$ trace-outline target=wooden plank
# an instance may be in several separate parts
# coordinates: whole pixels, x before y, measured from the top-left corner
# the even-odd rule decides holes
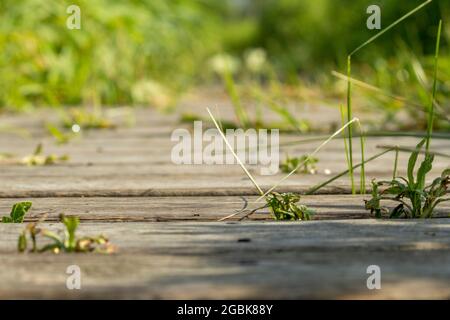
[[[176,165],[170,162],[170,148],[163,144],[160,150],[151,145],[147,149],[136,146],[117,150],[118,143],[110,143],[99,152],[96,146],[88,146],[68,152],[72,158],[69,163],[50,166],[32,167],[13,165],[0,165],[0,197],[61,196],[128,196],[151,195],[157,196],[188,195],[224,195],[257,194],[255,190],[238,165]],[[346,169],[344,154],[337,149],[332,149],[319,154],[318,175],[294,175],[281,185],[280,191],[305,192],[312,186],[327,180],[331,176],[324,173],[327,169],[333,174]],[[378,159],[366,166],[367,182],[373,178],[389,179],[392,175],[393,154]],[[261,176],[258,166],[249,166],[250,171],[263,188],[269,188],[283,177],[282,173],[272,176]],[[343,177],[320,191],[322,193],[350,193],[348,177]],[[448,164],[447,159],[436,158],[429,180],[438,175]],[[399,161],[399,174],[405,175],[408,154],[401,154]],[[443,142],[441,151],[448,150]],[[55,149],[47,152],[64,153]],[[356,154],[355,162],[360,160]]]
[[[136,109],[137,126],[130,128],[121,127],[116,130],[91,131],[85,136],[62,146],[55,146],[51,138],[44,136],[43,124],[47,121],[54,121],[57,117],[56,113],[41,109],[36,115],[6,116],[5,123],[13,127],[34,129],[32,138],[26,139],[2,133],[0,137],[0,152],[9,152],[15,154],[19,159],[31,153],[39,142],[45,142],[44,153],[67,154],[71,157],[69,162],[52,166],[40,167],[30,167],[0,163],[0,197],[100,196],[188,196],[256,194],[255,190],[238,165],[174,165],[170,159],[171,149],[175,143],[170,142],[170,133],[176,128],[190,126],[178,122],[178,114],[167,115],[158,113],[153,110]],[[312,186],[331,177],[324,172],[329,171],[333,174],[346,169],[343,141],[335,141],[326,146],[319,154],[318,175],[295,175],[281,185],[279,191],[305,192]],[[392,174],[393,154],[389,154],[367,165],[367,181],[375,177],[379,179],[388,179]],[[367,138],[367,157],[381,151],[375,147],[380,144],[395,144],[414,146],[418,139],[405,137],[401,138]],[[319,140],[304,144],[282,146],[280,155],[282,161],[287,154],[299,156],[311,152],[320,144]],[[264,189],[269,188],[283,177],[282,173],[272,176],[261,176],[258,166],[249,166],[250,171]],[[319,192],[326,193],[350,193],[349,179],[345,176]],[[448,159],[436,158],[430,178],[437,175],[448,166]],[[450,150],[450,140],[435,140],[432,145],[435,150],[446,153]],[[281,135],[281,143],[290,143],[306,137],[296,134]],[[399,161],[399,174],[405,173],[408,154],[401,153]],[[359,161],[359,143],[355,143],[355,162]],[[317,117],[317,112],[309,113]]]
[[[218,196],[200,197],[98,197],[40,198],[23,199],[11,198],[0,198],[0,213],[6,215],[14,203],[20,200],[33,201],[32,210],[27,214],[26,221],[35,221],[46,214],[48,221],[58,221],[58,215],[62,213],[79,216],[82,221],[117,222],[143,221],[141,222],[174,221],[182,222],[189,221],[215,221],[242,209],[244,202],[240,197],[234,196],[216,197]],[[347,219],[363,219],[372,217],[368,211],[364,209],[364,199],[369,199],[369,196],[334,195],[322,195],[318,196],[303,196],[300,202],[317,211],[312,220]],[[450,217],[450,203],[442,203],[436,210],[435,217]],[[272,220],[267,209],[262,209],[248,218],[251,220]],[[262,206],[264,202],[255,203],[256,197],[247,197],[248,203],[248,208],[256,208]],[[230,220],[237,220],[243,215],[239,215]]]
[[[448,299],[450,295],[450,269],[446,266],[450,265],[450,219],[433,219],[435,220],[394,221],[360,220],[302,222],[298,223],[253,222],[237,223],[81,223],[80,234],[106,234],[120,249],[115,255],[75,254],[15,254],[17,237],[23,225],[0,225],[0,262],[5,272],[0,273],[0,299],[21,298],[125,298],[220,299],[357,298],[407,299],[424,298]],[[66,290],[66,267],[74,264],[81,267],[82,290]],[[381,269],[381,290],[368,290],[366,286],[368,276],[366,272],[368,265],[378,265]],[[55,231],[56,224],[46,226]]]

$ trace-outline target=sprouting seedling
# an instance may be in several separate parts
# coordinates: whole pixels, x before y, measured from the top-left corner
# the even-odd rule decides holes
[[[31,209],[32,203],[30,202],[20,202],[14,204],[11,210],[9,218],[8,216],[6,216],[2,217],[2,223],[22,223],[27,212]]]
[[[69,156],[67,155],[58,156],[54,154],[46,155],[42,155],[43,151],[43,147],[41,143],[37,145],[33,154],[25,157],[21,160],[21,163],[29,166],[50,165],[69,160]]]
[[[349,122],[352,117],[352,104],[351,77],[351,59],[353,55],[371,43],[398,24],[406,19],[427,5],[432,2],[432,0],[428,0],[423,3],[392,23],[387,27],[370,38],[355,49],[347,56],[347,121]],[[352,193],[355,194],[356,192],[354,179],[353,164],[353,152],[352,139],[353,133],[351,124],[348,128],[348,165],[351,183]]]
[[[32,242],[32,246],[29,252],[36,252],[40,253],[49,251],[55,253],[65,252],[70,253],[74,252],[81,253],[93,252],[100,253],[112,253],[116,251],[116,247],[112,245],[106,237],[102,235],[91,237],[84,237],[78,238],[76,235],[76,231],[79,225],[79,218],[60,215],[60,221],[64,226],[64,230],[63,235],[38,227],[38,223],[31,223],[20,233],[18,240],[18,248],[19,252],[26,252],[28,245],[27,234]],[[39,236],[51,242],[39,248],[37,242]]]
[[[221,130],[219,125],[209,109],[207,107],[207,111],[225,143],[227,147],[233,155],[240,166],[258,191],[260,195],[266,199],[266,205],[256,209],[249,211],[245,217],[260,209],[269,207],[271,211],[273,218],[277,220],[309,220],[313,211],[308,209],[306,206],[297,204],[300,200],[299,195],[271,193],[265,195],[263,191],[237,155]],[[243,210],[220,219],[219,221],[223,221],[244,212]]]
[[[319,159],[316,157],[310,157],[309,159],[307,155],[303,155],[299,157],[289,157],[289,155],[286,155],[286,158],[280,165],[281,172],[288,173],[298,166],[301,163],[303,163],[297,172],[305,174],[309,173],[311,174],[315,174],[316,172],[316,164],[318,163]]]
[[[450,169],[444,170],[439,178],[434,179],[430,185],[426,186],[426,175],[431,171],[434,155],[426,151],[424,159],[415,173],[415,168],[418,156],[426,141],[425,137],[416,147],[415,151],[412,152],[409,158],[407,170],[407,178],[401,177],[397,177],[389,181],[372,181],[372,199],[365,201],[365,207],[379,219],[386,215],[390,218],[398,218],[402,217],[409,218],[432,218],[435,207],[439,204],[446,201],[450,201],[450,198],[445,198],[448,189],[450,185]],[[393,210],[381,205],[381,201],[389,201],[399,203]],[[380,191],[381,186],[386,188]]]

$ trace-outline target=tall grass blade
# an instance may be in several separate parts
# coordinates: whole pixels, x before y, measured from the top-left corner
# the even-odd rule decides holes
[[[399,148],[397,146],[395,149],[395,156],[393,172],[393,178],[391,179],[395,180],[397,176],[398,159],[399,152]]]
[[[215,126],[225,143],[228,148],[233,155],[234,157],[245,173],[262,196],[264,193],[262,189],[259,186],[256,181],[244,165],[233,149],[229,143],[227,139],[221,130],[219,125],[209,109],[210,108],[206,108]]]
[[[352,194],[355,194],[355,185],[354,181],[353,162],[352,131],[352,127],[350,124],[348,127],[348,159],[349,157],[348,165],[350,178],[351,182],[351,186]],[[350,79],[347,82],[347,122],[352,118],[352,109],[351,88],[351,84]],[[349,55],[347,59],[347,75],[348,79],[351,78],[351,55]]]
[[[223,75],[224,80],[227,91],[231,99],[232,104],[239,124],[245,128],[248,128],[250,124],[248,115],[245,109],[242,104],[241,100],[238,94],[233,76],[230,71],[226,71]]]
[[[359,46],[348,55],[347,60],[347,119],[349,122],[352,117],[352,110],[351,87],[351,57],[357,52],[372,42],[385,33],[404,20],[427,5],[432,2],[432,0],[428,0],[423,3],[400,18],[378,33]],[[352,127],[351,124],[348,128],[348,138],[349,160],[349,173],[351,182],[351,186],[352,194],[355,194],[355,188],[353,167],[352,132]]]
[[[442,26],[442,20],[440,20],[439,23],[436,42],[435,53],[434,69],[433,82],[432,92],[430,105],[429,109],[427,130],[426,150],[428,153],[430,144],[431,138],[434,122],[434,103],[436,94],[437,84],[437,77],[438,65],[439,55],[440,41]]]
[[[332,71],[331,74],[335,77],[346,81],[350,81],[357,86],[374,92],[394,100],[407,104],[416,108],[416,109],[429,114],[429,111],[427,107],[423,105],[410,100],[404,97],[390,93],[378,87],[372,85],[360,80],[353,78],[349,78],[345,75],[336,71]],[[435,112],[435,116],[437,116],[448,121],[450,120],[450,118],[443,112],[445,112],[444,108],[435,101],[434,100],[435,110],[439,109],[440,112],[438,114]]]
[[[345,153],[347,166],[349,167],[350,166],[349,161],[348,146],[345,134],[345,131],[343,131],[342,134],[342,138],[344,142]],[[343,105],[340,105],[339,110],[340,108],[341,122],[341,126],[343,126],[344,125],[346,121],[346,117],[344,107]]]
[[[360,132],[360,138],[361,158],[361,167],[360,186],[360,194],[365,194],[366,188],[365,166],[365,136],[364,131],[360,122],[358,120],[358,124]]]
[[[423,3],[403,16],[375,35],[367,40],[367,41],[363,43],[350,53],[349,57],[353,55],[357,52],[375,40],[394,27],[406,19],[410,16],[414,14],[421,9],[432,2],[432,0],[428,0]]]

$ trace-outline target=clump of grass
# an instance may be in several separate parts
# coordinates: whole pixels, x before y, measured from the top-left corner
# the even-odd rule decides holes
[[[351,52],[347,57],[347,122],[349,122],[352,118],[352,95],[351,66],[351,62],[352,56],[363,48],[371,43],[395,26],[427,5],[432,2],[432,0],[428,0],[423,3],[392,23],[381,31],[363,43]],[[347,130],[348,146],[347,156],[348,166],[351,184],[352,194],[356,194],[355,182],[353,168],[353,146],[352,142],[353,134],[352,125],[349,125]],[[433,98],[432,105],[434,101]],[[362,162],[364,165],[364,160]],[[362,177],[363,179],[363,172]]]
[[[300,196],[292,193],[282,193],[272,192],[266,196],[267,206],[271,209],[271,213],[275,221],[276,220],[310,220],[312,215],[316,212],[310,209],[305,205],[299,204]]]
[[[450,198],[445,198],[450,182],[450,169],[444,170],[439,178],[434,179],[430,185],[425,186],[426,175],[431,171],[434,158],[434,154],[429,151],[434,120],[434,111],[437,81],[438,59],[439,55],[440,39],[442,27],[442,19],[438,27],[435,52],[435,60],[433,84],[427,122],[427,133],[426,138],[422,140],[411,154],[408,162],[407,173],[407,179],[402,177],[396,179],[397,153],[394,166],[393,181],[372,181],[372,198],[366,202],[365,207],[379,218],[386,216],[390,218],[432,218],[435,208],[440,202],[450,201]],[[425,143],[425,157],[415,175],[414,172],[418,156]],[[392,210],[381,205],[382,199],[400,203]],[[383,190],[379,192],[379,187],[387,187]]]
[[[427,153],[418,170],[414,173],[418,155],[426,141],[424,138],[417,146],[415,151],[411,153],[408,163],[407,174],[407,178],[401,177],[395,178],[390,181],[372,181],[372,199],[365,201],[365,207],[378,218],[386,216],[390,218],[398,218],[402,217],[409,218],[432,218],[434,209],[438,204],[446,201],[450,201],[450,198],[444,198],[450,185],[450,169],[444,170],[439,178],[434,179],[430,185],[425,186],[426,176],[432,168],[434,158],[433,154]],[[395,208],[391,210],[380,203],[384,200],[399,203]],[[386,187],[385,189],[380,191],[380,187]]]
[[[106,237],[102,235],[91,237],[76,237],[76,231],[79,225],[79,217],[67,217],[63,215],[60,215],[60,221],[64,226],[64,231],[59,233],[55,233],[45,229],[39,228],[37,223],[30,223],[19,236],[18,241],[18,252],[25,252],[28,248],[28,240],[30,239],[32,243],[29,251],[35,253],[51,252],[57,254],[61,252],[72,253],[86,253],[90,252],[110,254],[116,251],[116,247],[112,245]],[[37,244],[38,237],[51,241],[40,248]]]
[[[43,148],[42,144],[38,144],[35,149],[35,151],[31,155],[24,157],[21,161],[21,163],[30,166],[34,166],[49,165],[56,164],[62,162],[68,161],[70,156],[66,155],[58,156],[54,154],[47,155],[43,155]]]
[[[3,216],[1,222],[4,223],[23,223],[24,218],[27,212],[31,209],[33,203],[29,202],[21,202],[14,204],[11,210],[9,218],[8,216]]]
[[[280,168],[283,173],[288,173],[290,172],[299,166],[299,169],[295,172],[306,174],[316,174],[316,165],[320,160],[316,157],[308,157],[307,155],[303,155],[299,157],[289,157],[289,155],[286,155],[286,159],[280,164]]]

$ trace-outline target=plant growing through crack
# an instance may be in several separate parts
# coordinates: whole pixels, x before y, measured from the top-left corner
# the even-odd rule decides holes
[[[350,125],[355,122],[360,122],[357,118],[352,119],[352,120],[344,125],[321,144],[310,154],[282,179],[268,190],[269,191],[264,192],[236,154],[226,138],[220,126],[208,108],[207,110],[215,126],[225,143],[227,147],[233,155],[240,166],[258,191],[261,196],[255,201],[258,202],[264,199],[267,203],[263,206],[252,210],[246,210],[247,205],[247,201],[246,201],[243,209],[236,213],[234,213],[219,220],[222,221],[242,213],[245,213],[244,218],[256,212],[258,209],[269,208],[274,219],[279,220],[301,220],[299,219],[309,220],[313,212],[305,206],[299,204],[300,196],[287,193],[275,193],[274,191],[282,182],[288,178],[298,170],[323,147],[342,132]],[[364,160],[364,156],[362,156],[363,162]],[[362,148],[362,154],[364,151]]]
[[[390,181],[372,181],[372,198],[365,201],[365,206],[375,217],[380,218],[387,216],[390,218],[431,218],[437,205],[446,201],[450,201],[450,198],[445,198],[448,189],[450,185],[450,169],[447,169],[442,172],[441,176],[433,180],[432,184],[426,185],[426,176],[432,168],[432,164],[434,159],[434,155],[427,152],[424,159],[416,172],[414,172],[419,153],[426,141],[426,138],[417,145],[416,150],[412,152],[408,162],[407,173],[407,178],[401,177],[397,177]],[[381,205],[382,201],[389,201],[399,203],[393,210]],[[382,191],[379,189],[385,187]]]
[[[79,225],[79,218],[73,216],[69,217],[62,214],[60,217],[60,221],[64,226],[63,232],[56,233],[38,226],[38,223],[31,223],[23,230],[18,239],[18,252],[25,252],[28,248],[28,241],[31,240],[31,249],[28,251],[35,253],[52,252],[56,254],[61,252],[72,253],[86,253],[90,252],[110,254],[116,251],[116,247],[109,242],[108,238],[102,235],[90,237],[92,236],[76,237],[76,231]],[[45,244],[41,247],[38,247],[37,240],[39,238],[47,240]]]

